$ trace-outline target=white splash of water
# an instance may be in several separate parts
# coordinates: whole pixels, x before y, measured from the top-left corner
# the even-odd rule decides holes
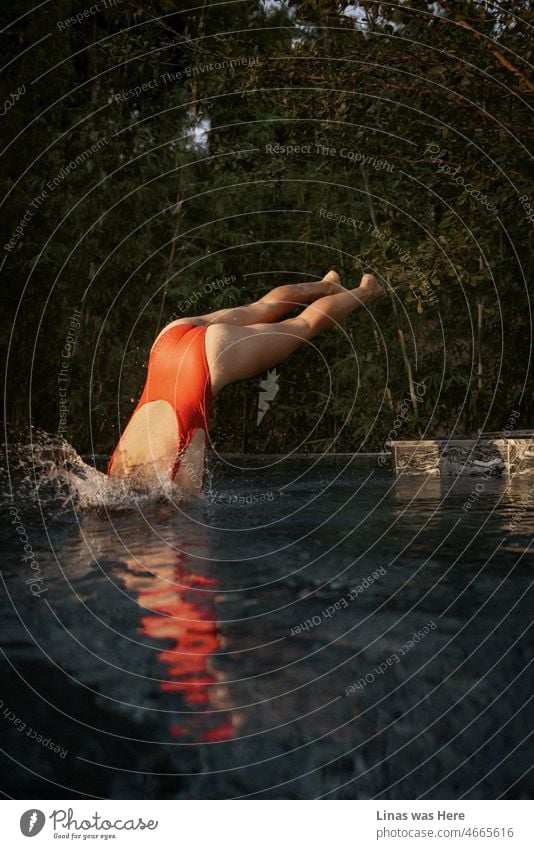
[[[0,474],[2,480],[1,501],[23,500],[42,507],[50,506],[55,514],[64,510],[91,511],[127,511],[163,501],[175,502],[186,497],[175,483],[169,480],[153,483],[139,479],[110,477],[82,459],[71,445],[60,437],[51,436],[41,431],[33,431],[29,442],[4,445],[5,462]]]

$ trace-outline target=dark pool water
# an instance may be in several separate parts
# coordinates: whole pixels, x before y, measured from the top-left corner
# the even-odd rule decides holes
[[[371,798],[531,798],[534,760],[533,578],[534,481],[481,479],[396,478],[367,459],[310,457],[285,460],[269,457],[211,459],[208,495],[194,502],[108,501],[58,503],[49,493],[37,501],[15,482],[4,494],[1,721],[3,793],[19,798]],[[35,560],[23,560],[22,525]]]

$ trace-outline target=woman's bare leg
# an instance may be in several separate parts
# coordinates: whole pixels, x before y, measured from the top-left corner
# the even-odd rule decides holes
[[[233,308],[226,308],[203,315],[184,318],[176,320],[166,325],[154,342],[154,346],[159,338],[173,326],[185,323],[200,325],[225,324],[236,326],[245,326],[255,324],[276,322],[284,315],[298,306],[312,302],[326,295],[344,291],[341,285],[339,275],[334,271],[330,271],[322,280],[295,284],[287,284],[276,287],[256,302]]]
[[[244,326],[252,324],[276,322],[284,315],[301,305],[311,303],[329,294],[334,294],[344,291],[338,273],[331,271],[319,281],[280,285],[255,302],[239,307],[223,309],[194,318],[193,321],[209,325],[221,323],[237,326]]]
[[[358,288],[322,297],[304,309],[300,315],[274,324],[255,324],[243,327],[220,324],[209,327],[206,333],[206,351],[211,378],[212,390],[214,396],[226,385],[237,380],[253,377],[284,361],[296,350],[323,330],[336,326],[345,317],[357,309],[385,296],[385,292],[372,275],[365,274]]]

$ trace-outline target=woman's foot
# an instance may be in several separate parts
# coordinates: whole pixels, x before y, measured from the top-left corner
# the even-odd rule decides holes
[[[341,278],[339,274],[332,269],[326,274],[320,282],[320,284],[323,288],[323,295],[336,294],[346,291],[344,287],[341,284]]]
[[[293,300],[293,304],[300,303],[311,303],[325,296],[330,295],[338,294],[347,290],[341,285],[341,279],[339,274],[335,270],[330,270],[321,280],[294,284],[287,286],[288,300]],[[281,295],[281,289],[287,287],[282,287],[275,291]]]
[[[363,275],[358,290],[366,294],[366,300],[382,299],[387,297],[387,294],[384,288],[378,282],[374,275],[368,273]]]
[[[310,304],[327,295],[337,295],[341,292],[346,292],[341,283],[341,279],[337,271],[331,270],[320,280],[315,280],[310,283],[289,283],[284,286],[278,286],[258,301],[264,309],[271,309],[275,317],[263,318],[262,321],[277,321],[280,313],[280,305],[292,308],[304,304]]]

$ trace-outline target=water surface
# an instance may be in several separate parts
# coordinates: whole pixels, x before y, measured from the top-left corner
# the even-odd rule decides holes
[[[76,491],[64,484],[50,488],[41,473],[25,483],[15,474],[5,486],[2,573],[5,592],[1,630],[4,791],[17,798],[318,798],[528,798],[532,794],[533,670],[532,601],[534,503],[531,480],[467,479],[414,477],[397,479],[368,460],[310,455],[305,458],[233,457],[210,459],[208,493],[196,502],[113,492],[103,496],[90,469]],[[22,560],[21,525],[35,560]]]

